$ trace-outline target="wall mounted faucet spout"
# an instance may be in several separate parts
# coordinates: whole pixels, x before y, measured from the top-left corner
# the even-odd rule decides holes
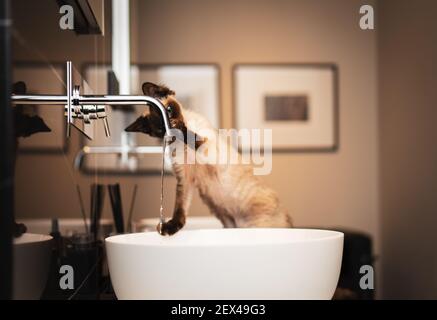
[[[159,109],[163,118],[164,127],[165,127],[166,134],[170,135],[170,129],[171,129],[167,113],[164,107],[160,101],[154,98],[147,96],[123,95],[80,95],[74,98],[71,103],[72,108],[80,106],[93,105],[118,105],[122,106],[141,105],[149,105]],[[63,106],[68,105],[68,97],[63,95],[12,95],[11,99],[13,104],[19,104],[23,105],[27,104],[44,105],[58,105]]]
[[[66,108],[67,124],[67,129],[73,123],[72,120],[74,114],[85,114],[90,112],[90,108],[85,109],[84,107],[94,105],[94,106],[111,105],[123,106],[140,105],[148,105],[158,109],[161,113],[166,134],[171,136],[171,129],[168,116],[164,106],[159,100],[149,96],[131,95],[80,95],[78,87],[72,88],[71,69],[71,62],[67,62],[67,95],[12,95],[11,100],[13,104],[18,105],[32,104],[35,105],[58,105]],[[106,118],[106,114],[100,115],[96,115],[88,120],[93,120],[101,118]],[[97,114],[99,108],[95,108]]]

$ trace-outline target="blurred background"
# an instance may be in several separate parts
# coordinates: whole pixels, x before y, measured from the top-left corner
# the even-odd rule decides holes
[[[142,82],[148,79],[155,81],[175,81],[173,89],[189,102],[189,81],[178,78],[178,70],[188,74],[199,83],[210,83],[208,97],[214,98],[207,103],[215,108],[204,112],[221,128],[231,128],[237,125],[235,74],[237,64],[262,65],[332,65],[335,73],[333,88],[335,101],[331,122],[334,141],[330,148],[274,150],[272,173],[262,178],[277,191],[283,205],[289,209],[297,227],[338,228],[367,235],[372,242],[372,255],[375,259],[375,293],[377,298],[429,299],[437,297],[437,255],[436,246],[437,202],[434,194],[437,189],[436,104],[437,44],[437,2],[430,0],[411,1],[401,0],[364,1],[360,0],[235,0],[229,1],[179,0],[129,0],[128,20],[117,20],[128,24],[128,28],[115,24],[112,1],[89,1],[100,29],[95,33],[90,29],[84,34],[59,28],[59,2],[51,0],[13,0],[12,5],[12,56],[14,81],[25,81],[29,93],[65,94],[64,64],[68,60],[72,61],[77,79],[88,85],[90,93],[106,94],[111,90],[140,95]],[[119,182],[126,216],[134,189],[138,191],[132,213],[134,219],[158,218],[160,201],[159,153],[141,155],[137,160],[118,161],[122,156],[109,157],[90,155],[77,165],[78,157],[85,146],[118,145],[146,145],[159,146],[160,142],[133,134],[122,134],[120,128],[136,117],[141,108],[126,114],[113,109],[110,121],[112,137],[106,141],[101,123],[94,128],[96,139],[89,141],[77,130],[72,130],[70,139],[66,139],[63,111],[52,112],[40,107],[38,111],[53,132],[39,134],[20,143],[15,172],[15,215],[17,219],[54,218],[82,218],[77,190],[80,186],[87,210],[91,183],[111,184]],[[107,71],[119,67],[113,53],[122,54],[126,33],[131,70],[127,78],[131,84],[126,88],[126,79],[117,74],[119,84],[111,87]],[[165,179],[165,212],[170,216],[175,197],[175,178],[167,172]],[[375,15],[374,30],[364,30],[359,26],[361,5],[372,5]],[[210,211],[195,194],[189,216],[206,216]],[[107,200],[102,209],[103,218],[112,219],[111,209]],[[192,103],[204,107],[203,100]]]

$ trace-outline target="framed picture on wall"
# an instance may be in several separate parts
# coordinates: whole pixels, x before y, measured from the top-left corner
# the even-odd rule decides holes
[[[338,68],[333,64],[236,64],[233,69],[234,101],[234,126],[238,129],[272,129],[272,139],[271,144],[263,147],[271,147],[275,151],[334,151],[338,149]],[[253,148],[259,148],[263,146],[251,144]]]
[[[51,130],[51,132],[41,132],[18,140],[19,146],[19,152],[26,153],[61,153],[65,152],[67,148],[66,129],[66,122],[64,114],[64,108],[47,105],[23,105],[15,107],[25,115],[34,116],[39,116]],[[26,94],[46,94],[61,95],[65,94],[65,64],[48,64],[33,62],[18,62],[13,64],[13,82],[21,81],[25,83],[27,89]]]

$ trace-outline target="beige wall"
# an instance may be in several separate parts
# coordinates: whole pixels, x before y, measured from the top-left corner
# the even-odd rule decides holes
[[[334,62],[339,66],[340,82],[340,150],[335,153],[274,154],[272,174],[265,177],[268,183],[279,192],[280,198],[292,213],[297,225],[338,226],[365,231],[374,236],[378,244],[378,209],[377,84],[376,36],[374,31],[363,31],[358,27],[360,1],[243,1],[205,1],[199,0],[177,1],[137,1],[138,9],[134,11],[139,22],[136,33],[138,47],[134,54],[137,62],[157,63],[162,62],[217,62],[221,69],[222,125],[229,128],[232,124],[232,66],[239,62]],[[148,178],[147,188],[151,194],[145,194],[145,202],[150,209],[139,210],[138,215],[156,216],[158,212],[158,178]],[[195,199],[191,214],[206,214],[207,210],[201,203],[199,199]]]
[[[361,31],[358,26],[360,0],[246,1],[242,0],[214,1],[195,0],[173,1],[134,1],[133,18],[133,62],[217,62],[221,69],[222,125],[229,128],[232,124],[232,109],[231,72],[234,62],[332,62],[338,64],[340,79],[340,149],[334,153],[283,153],[274,155],[272,174],[264,178],[277,191],[283,203],[292,213],[297,226],[345,227],[367,232],[375,237],[377,252],[379,247],[378,210],[377,75],[376,36],[374,31]],[[72,170],[73,158],[79,147],[77,133],[71,139],[69,153],[59,156],[20,156],[17,171],[17,215],[21,217],[48,217],[52,216],[79,217],[80,213],[75,188],[76,182],[86,189],[91,182],[122,182],[126,211],[134,183],[140,184],[135,217],[157,217],[159,210],[159,177],[88,177]],[[170,214],[174,199],[174,178],[166,177],[166,214]],[[206,215],[208,210],[196,196],[191,212],[192,215]],[[51,54],[63,62],[67,53],[56,46]],[[81,53],[68,51],[72,55]],[[95,51],[86,51],[92,55]]]
[[[437,146],[436,142],[437,132],[436,120],[437,116],[436,100],[437,66],[435,62],[437,55],[437,2],[430,0],[415,1],[413,7],[408,0],[382,1],[379,14],[380,27],[379,38],[380,127],[381,191],[381,214],[384,297],[401,299],[420,298],[437,299],[437,252],[436,248],[437,204],[436,198],[437,182]]]
[[[358,11],[361,1],[158,1],[139,1],[137,14],[141,16],[138,35],[138,62],[217,62],[221,69],[222,110],[223,127],[232,126],[232,99],[231,70],[234,63],[243,62],[335,62],[340,68],[340,150],[335,153],[274,154],[273,173],[265,179],[280,193],[282,201],[290,208],[298,225],[339,225],[368,231],[375,235],[377,231],[377,135],[376,74],[376,39],[374,31],[361,31],[358,26]],[[192,210],[200,215],[202,209],[196,205]]]

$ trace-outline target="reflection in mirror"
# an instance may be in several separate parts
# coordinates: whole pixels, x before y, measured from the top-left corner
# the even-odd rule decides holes
[[[96,94],[92,86],[88,84],[88,83],[78,70],[73,66],[72,69],[72,86],[73,90],[72,94],[74,95],[74,90],[78,90],[78,94],[85,95],[91,95]],[[73,127],[79,130],[86,138],[90,140],[94,139],[96,128],[96,120],[88,121],[82,118],[72,117],[72,123]]]
[[[66,137],[66,122],[64,116],[64,110],[61,106],[39,105],[22,105],[15,108],[21,108],[25,114],[37,116],[41,117],[47,125],[52,130],[53,134],[35,135],[19,139],[19,151],[30,153],[43,153],[64,152],[67,146]],[[63,82],[59,81],[59,77],[65,79],[65,64],[55,64],[50,69],[46,64],[38,63],[15,63],[13,70],[13,79],[14,83],[21,81],[26,84],[26,94],[65,94],[65,88]]]
[[[73,68],[69,60],[64,67],[65,83],[59,82],[60,77],[59,78],[60,70],[55,70],[56,67],[53,65],[50,68],[43,64],[43,65],[34,63],[17,63],[17,67],[15,72],[15,80],[25,83],[23,79],[29,79],[30,82],[36,82],[32,85],[43,88],[40,93],[33,92],[34,95],[39,96],[35,98],[46,100],[54,95],[49,93],[51,89],[47,88],[51,84],[41,81],[40,80],[46,77],[55,76],[52,84],[63,84],[65,89],[61,88],[54,89],[57,91],[55,95],[61,101],[66,104],[68,100],[75,101],[81,94],[92,95],[93,91],[77,70]],[[38,101],[25,101],[30,103],[22,103],[27,106],[20,106],[24,110],[25,109],[38,115],[38,110],[42,107],[45,109],[47,114],[57,112],[62,114],[60,125],[65,122],[67,123],[67,137],[70,136],[70,128],[73,127],[83,133],[88,139],[92,139],[94,135],[94,123],[101,119],[104,122],[105,135],[109,135],[109,128],[106,123],[106,106],[82,105],[77,107],[74,106],[65,105],[63,109],[63,105],[51,104],[39,100]],[[41,101],[41,105],[38,105],[38,102]],[[28,93],[32,93],[32,89]],[[64,91],[64,93],[58,91]],[[26,97],[23,99],[26,100]]]

